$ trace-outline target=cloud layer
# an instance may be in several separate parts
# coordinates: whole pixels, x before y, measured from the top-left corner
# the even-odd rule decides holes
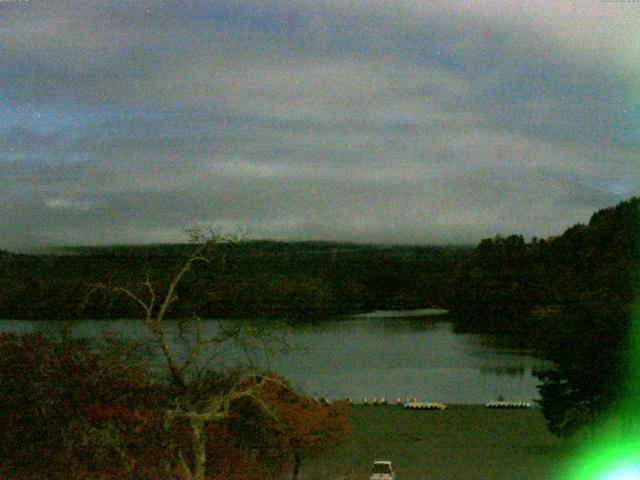
[[[328,1],[227,0],[211,2],[140,1],[78,2],[0,2],[0,106],[5,120],[0,127],[0,248],[22,249],[41,245],[178,241],[184,238],[184,227],[197,223],[248,227],[255,237],[397,243],[471,243],[496,234],[551,235],[588,218],[591,212],[638,193],[640,38],[636,30],[640,4],[590,1],[452,2],[357,0]]]

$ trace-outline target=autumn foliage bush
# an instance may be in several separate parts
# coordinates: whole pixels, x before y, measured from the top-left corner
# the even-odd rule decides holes
[[[0,339],[0,430],[3,440],[0,444],[0,455],[4,460],[1,466],[5,472],[21,473],[50,478],[69,478],[70,472],[83,478],[98,478],[106,472],[113,478],[116,470],[123,474],[145,467],[146,459],[153,456],[157,461],[163,441],[157,434],[162,423],[160,407],[164,401],[161,390],[149,382],[143,368],[128,363],[133,359],[124,349],[118,356],[101,354],[85,339],[51,340],[42,335],[27,335],[1,334]]]
[[[38,334],[20,335],[0,333],[0,478],[25,479],[174,479],[175,454],[190,455],[191,431],[185,423],[166,424],[166,412],[177,399],[171,385],[152,378],[138,356],[136,344],[123,344],[106,352],[85,339],[57,339]],[[338,404],[328,408],[294,393],[282,378],[278,383],[272,383],[260,393],[260,399],[245,398],[234,403],[227,419],[206,425],[208,478],[227,480],[256,480],[292,471],[295,477],[300,460],[336,444],[348,432],[345,406]],[[199,395],[224,387],[231,379],[221,373],[213,373],[189,387]],[[258,407],[265,404],[269,406],[268,411]]]
[[[260,397],[269,407],[268,413],[261,409],[250,399],[243,399],[239,404],[226,423],[240,447],[256,453],[258,462],[266,468],[271,477],[284,467],[296,478],[301,464],[304,460],[340,444],[350,432],[347,416],[347,402],[336,402],[328,407],[310,398],[296,394],[286,380],[280,378],[280,382],[269,383],[260,393]]]

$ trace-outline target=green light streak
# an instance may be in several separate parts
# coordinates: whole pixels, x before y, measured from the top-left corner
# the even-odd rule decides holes
[[[636,303],[631,320],[628,338],[628,356],[626,360],[625,383],[621,397],[612,407],[603,420],[592,429],[591,439],[587,441],[575,452],[572,460],[567,464],[566,469],[559,478],[566,480],[640,480],[640,405],[638,401],[640,397],[640,303]]]

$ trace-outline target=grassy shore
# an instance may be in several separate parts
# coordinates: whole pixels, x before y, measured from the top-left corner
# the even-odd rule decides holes
[[[367,479],[372,460],[392,460],[399,480],[429,479],[536,480],[555,479],[563,457],[562,443],[547,431],[542,414],[537,409],[494,410],[478,405],[453,405],[442,411],[413,411],[394,406],[350,406],[350,421],[353,431],[349,439],[340,447],[303,465],[301,479],[311,480],[320,479]]]

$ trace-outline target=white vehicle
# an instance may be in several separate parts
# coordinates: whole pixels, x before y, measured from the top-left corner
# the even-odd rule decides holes
[[[370,475],[369,480],[396,480],[396,476],[392,466],[392,461],[375,461],[373,464],[371,476]]]

